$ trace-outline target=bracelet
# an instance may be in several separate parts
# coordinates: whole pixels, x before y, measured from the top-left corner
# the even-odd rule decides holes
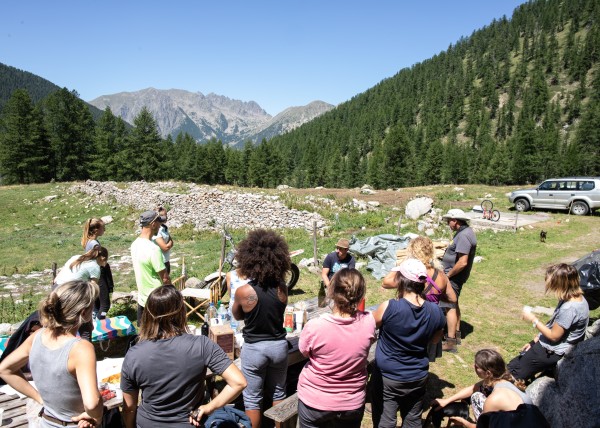
[[[536,328],[536,326],[539,321],[536,317],[532,323],[532,327],[535,328]]]

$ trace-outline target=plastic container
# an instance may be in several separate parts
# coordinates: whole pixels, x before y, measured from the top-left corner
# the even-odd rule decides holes
[[[224,305],[220,305],[217,311],[217,314],[219,319],[219,323],[221,324],[225,324],[228,320],[229,316],[228,317],[228,312]]]
[[[211,302],[207,310],[206,317],[209,323],[209,325],[214,325],[218,324],[218,318],[217,311],[213,303]]]
[[[291,306],[287,306],[284,315],[284,327],[285,329],[288,333],[292,333],[294,330],[294,314],[293,307]]]

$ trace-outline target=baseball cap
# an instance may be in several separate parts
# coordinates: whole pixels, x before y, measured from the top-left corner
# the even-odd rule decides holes
[[[146,227],[152,223],[154,221],[159,219],[160,217],[158,213],[155,211],[149,210],[144,212],[140,215],[140,219],[139,222],[141,227]]]
[[[412,281],[422,283],[426,282],[427,270],[424,264],[420,261],[414,258],[406,258],[401,264],[391,269],[391,271],[399,272],[406,278]]]

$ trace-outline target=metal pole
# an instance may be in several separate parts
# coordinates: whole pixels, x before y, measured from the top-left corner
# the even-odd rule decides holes
[[[517,228],[519,212],[517,210],[516,212],[515,220],[514,229],[516,233],[517,229]]]
[[[401,224],[402,218],[402,214],[400,214],[399,217],[397,227],[397,235],[400,235]]]

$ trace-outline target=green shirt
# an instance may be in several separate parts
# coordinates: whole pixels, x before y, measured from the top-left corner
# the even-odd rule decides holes
[[[149,239],[138,238],[131,244],[131,252],[132,260],[138,291],[138,303],[144,307],[148,296],[155,288],[157,288],[163,284],[157,272],[165,271],[165,266],[161,249]]]

